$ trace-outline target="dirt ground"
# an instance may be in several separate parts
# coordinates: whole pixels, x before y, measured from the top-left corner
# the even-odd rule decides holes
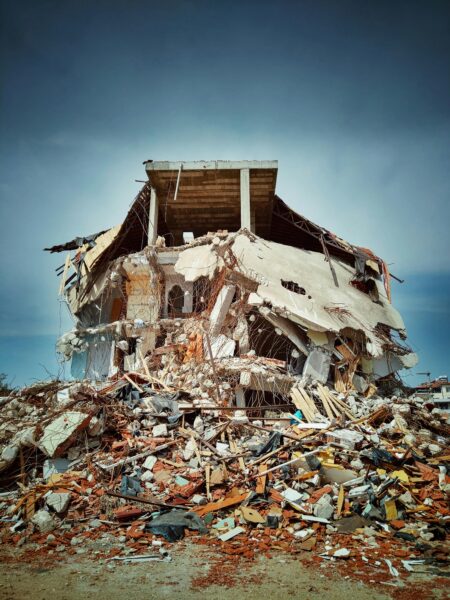
[[[29,562],[22,561],[15,551],[4,549],[0,557],[0,600],[87,600],[93,598],[97,600],[154,600],[173,598],[184,600],[204,599],[213,600],[253,600],[261,598],[276,600],[290,598],[306,600],[320,598],[330,600],[407,600],[444,599],[450,597],[446,591],[449,580],[442,577],[414,576],[407,581],[393,578],[386,572],[386,581],[370,581],[370,573],[346,575],[340,574],[338,564],[329,562],[313,563],[298,556],[275,554],[269,558],[262,556],[253,561],[242,560],[234,561],[223,555],[212,554],[210,548],[187,544],[171,548],[172,562],[125,563],[92,557],[59,555]]]

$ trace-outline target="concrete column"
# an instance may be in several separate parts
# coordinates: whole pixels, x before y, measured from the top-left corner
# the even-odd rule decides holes
[[[244,389],[240,386],[236,386],[235,390],[235,394],[236,406],[240,408],[245,408],[246,406],[245,394]]]
[[[210,314],[210,332],[213,337],[219,334],[223,323],[232,302],[234,295],[236,289],[234,285],[224,285],[219,292],[215,303]]]
[[[156,243],[158,233],[157,229],[158,225],[158,200],[155,188],[151,188],[150,202],[149,213],[148,238],[148,245],[152,245]]]
[[[251,219],[250,196],[250,172],[248,168],[246,169],[240,169],[240,190],[241,212],[241,228],[246,228],[251,231]]]
[[[185,291],[183,311],[183,313],[192,313],[193,309],[193,283],[191,282],[185,282],[183,287]]]

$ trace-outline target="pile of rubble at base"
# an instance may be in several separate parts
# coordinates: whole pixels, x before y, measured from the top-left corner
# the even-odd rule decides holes
[[[147,550],[188,536],[199,543],[210,544],[230,555],[253,556],[254,552],[284,550],[289,552],[314,551],[320,561],[343,559],[367,563],[393,575],[413,570],[415,564],[426,563],[441,569],[446,559],[445,543],[449,520],[448,495],[450,491],[448,438],[450,426],[419,399],[346,396],[319,384],[293,390],[291,407],[195,408],[186,392],[174,392],[150,381],[145,374],[132,373],[95,387],[87,382],[38,384],[1,399],[0,415],[0,509],[2,541],[34,552],[85,553],[85,542],[112,536],[116,543],[104,557],[155,559]],[[95,553],[102,554],[101,543]]]

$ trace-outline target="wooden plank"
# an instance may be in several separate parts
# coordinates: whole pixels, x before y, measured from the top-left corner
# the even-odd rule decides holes
[[[341,485],[339,491],[337,503],[337,511],[336,513],[338,517],[341,515],[342,510],[344,502],[345,494],[343,485]]]
[[[340,418],[342,415],[342,409],[334,403],[333,399],[330,395],[326,393],[327,400],[330,407],[335,416],[335,417]]]
[[[313,416],[314,417],[317,411],[317,407],[313,399],[309,395],[304,388],[299,388],[299,390],[305,401],[309,407],[311,412]]]
[[[245,493],[234,496],[215,502],[204,505],[199,507],[196,507],[192,510],[200,516],[203,516],[212,512],[215,512],[234,505],[242,503],[252,492],[245,492]]]
[[[296,408],[302,412],[305,418],[308,422],[312,422],[313,420],[310,410],[303,397],[297,388],[293,388],[291,391],[291,398]]]
[[[323,394],[327,401],[331,411],[333,412],[334,416],[338,417],[339,418],[342,414],[342,410],[334,403],[334,399],[333,398],[329,392],[328,388],[322,386],[322,390]]]
[[[144,393],[144,390],[136,383],[130,378],[128,374],[125,373],[123,376],[127,381],[141,393]]]
[[[315,411],[311,410],[311,407],[308,401],[303,394],[301,389],[296,389],[295,393],[299,406],[303,413],[308,422],[314,422]]]
[[[300,388],[300,393],[309,408],[311,416],[311,420],[313,421],[315,420],[315,416],[318,411],[317,407],[313,399],[309,395],[304,388]]]
[[[212,497],[210,489],[211,466],[212,465],[209,464],[205,465],[205,474],[206,488],[206,492],[207,500],[210,502],[212,499]]]
[[[353,419],[355,419],[355,417],[351,412],[347,405],[339,399],[337,397],[333,396],[329,390],[327,390],[328,397],[331,398],[334,404],[341,408],[342,411],[346,414],[348,418]]]
[[[257,494],[264,494],[266,485],[267,475],[262,475],[264,476],[259,477],[257,481],[256,489],[255,490]],[[267,470],[269,464],[264,462],[260,464],[259,469],[259,473],[262,473]]]
[[[141,362],[147,377],[149,378],[151,377],[149,369],[144,357],[139,347],[138,349],[138,356]]]
[[[179,194],[188,192],[193,194],[196,193],[205,194],[210,192],[218,194],[222,194],[225,191],[230,191],[239,195],[240,191],[239,179],[229,180],[225,182],[217,182],[217,180],[213,180],[210,182],[205,182],[204,184],[183,182],[183,177],[179,187],[178,195]],[[263,181],[259,180],[251,181],[251,185],[252,189],[260,191],[266,191],[270,189],[271,180]]]
[[[329,402],[337,417],[341,417],[343,412],[344,412],[343,408],[336,402],[336,398],[327,390],[327,397]]]
[[[340,403],[339,401],[338,406],[340,406],[342,411],[348,418],[352,420],[356,418],[355,417],[353,414],[344,403]]]
[[[230,447],[231,452],[234,454],[239,454],[239,450],[235,441],[232,436],[231,432],[228,429],[228,435]],[[245,464],[242,456],[241,455],[238,459],[239,465],[240,468],[243,473],[245,472]]]
[[[319,390],[319,395],[321,399],[324,408],[327,415],[328,419],[332,420],[335,418],[335,414],[332,411],[328,403],[328,402],[327,398],[325,394]]]
[[[28,521],[33,517],[35,513],[35,509],[36,497],[34,491],[32,491],[27,497],[25,511],[25,520]]]
[[[320,398],[322,402],[328,418],[332,421],[335,417],[335,415],[331,408],[326,394],[323,387],[319,384],[317,384],[317,388]]]

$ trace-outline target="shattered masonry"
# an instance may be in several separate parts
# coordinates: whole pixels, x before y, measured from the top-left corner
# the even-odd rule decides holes
[[[275,193],[277,161],[235,163],[217,161],[210,163],[145,163],[149,180],[139,192],[123,224],[94,235],[49,248],[51,252],[73,251],[60,270],[62,287],[76,321],[76,328],[59,339],[58,350],[67,359],[72,359],[72,375],[77,379],[99,380],[144,368],[167,385],[188,385],[195,404],[240,404],[283,403],[289,398],[289,389],[298,382],[332,382],[338,391],[357,390],[368,395],[375,392],[377,383],[416,363],[417,357],[406,347],[404,322],[391,304],[390,274],[386,264],[369,250],[355,247],[293,212]],[[217,382],[212,375],[211,356],[215,362]]]
[[[59,271],[63,292],[76,319],[76,328],[59,339],[58,350],[69,361],[76,382],[41,382],[0,399],[0,537],[4,547],[18,548],[25,558],[90,553],[109,561],[171,560],[167,545],[186,537],[226,554],[228,562],[278,550],[301,556],[313,552],[315,565],[339,561],[341,572],[376,584],[409,576],[417,569],[432,574],[448,568],[450,463],[448,413],[415,394],[407,399],[395,372],[414,365],[417,357],[406,347],[403,321],[391,304],[390,275],[385,263],[368,250],[355,247],[293,212],[275,194],[277,162],[148,163],[148,178],[121,226],[48,249],[55,252],[69,252]]]

